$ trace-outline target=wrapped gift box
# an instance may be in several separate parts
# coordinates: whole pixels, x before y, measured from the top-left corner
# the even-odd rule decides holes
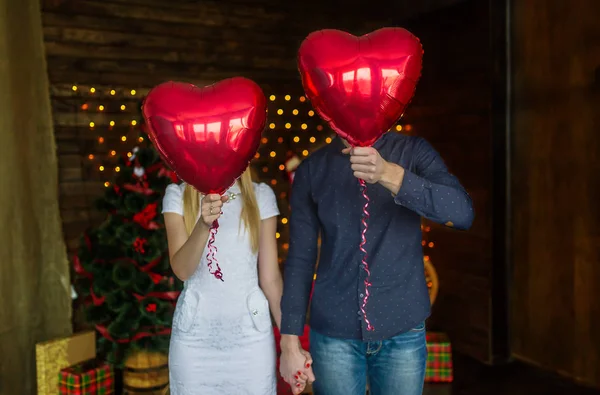
[[[428,332],[426,336],[428,356],[426,368],[425,382],[434,383],[445,383],[453,381],[453,370],[452,359],[451,344],[448,338],[444,333],[434,332]]]
[[[58,379],[60,370],[76,364],[96,357],[96,338],[95,331],[89,331],[76,334],[68,337],[60,338],[36,344],[36,363],[38,395],[54,395],[58,394]]]
[[[90,360],[61,370],[59,374],[59,395],[109,395],[114,394],[114,375],[113,368],[107,363],[94,360]]]

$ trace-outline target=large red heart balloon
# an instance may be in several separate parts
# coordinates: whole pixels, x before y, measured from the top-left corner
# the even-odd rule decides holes
[[[236,77],[202,88],[187,83],[169,82],[159,85],[150,91],[143,104],[143,114],[149,129],[149,137],[164,160],[180,178],[204,194],[214,193],[221,194],[229,188],[245,170],[258,149],[266,120],[266,99],[260,87],[252,81],[241,77]]]
[[[421,73],[423,50],[418,38],[403,28],[383,28],[360,37],[338,30],[323,30],[312,33],[301,44],[298,55],[298,64],[305,92],[317,112],[331,127],[335,132],[354,146],[370,146],[401,117],[413,95]]]

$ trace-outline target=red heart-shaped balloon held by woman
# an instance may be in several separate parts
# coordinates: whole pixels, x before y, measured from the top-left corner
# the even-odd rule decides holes
[[[421,74],[423,50],[418,38],[403,28],[383,28],[360,37],[338,30],[323,30],[312,33],[301,44],[298,55],[298,64],[305,92],[317,112],[330,126],[335,132],[354,146],[370,146],[402,116],[413,95]]]
[[[150,138],[164,160],[180,178],[204,194],[215,193],[220,194],[227,190],[242,174],[257,151],[266,120],[266,99],[260,87],[252,81],[241,77],[236,77],[202,88],[190,84],[178,82],[168,82],[157,86],[150,91],[143,104],[143,114],[148,126]]]

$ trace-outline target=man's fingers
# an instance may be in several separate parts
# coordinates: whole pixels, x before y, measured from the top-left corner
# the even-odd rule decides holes
[[[374,173],[376,170],[375,166],[367,164],[352,164],[350,168],[354,171],[365,173]]]
[[[352,150],[351,154],[354,156],[359,156],[357,157],[364,156],[369,156],[373,154],[375,150],[373,148],[369,147],[354,147]]]

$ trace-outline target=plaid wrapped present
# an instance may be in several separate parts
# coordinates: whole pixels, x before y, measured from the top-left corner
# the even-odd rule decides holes
[[[113,368],[107,363],[94,360],[89,360],[61,370],[59,374],[59,395],[110,395],[114,394],[114,375]]]
[[[426,335],[428,356],[426,368],[425,382],[435,383],[446,382],[453,382],[453,370],[452,359],[451,344],[448,338],[444,333],[434,332],[428,332]]]

